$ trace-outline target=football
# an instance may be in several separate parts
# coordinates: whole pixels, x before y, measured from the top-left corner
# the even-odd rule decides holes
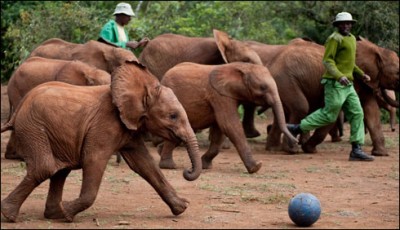
[[[302,227],[306,227],[310,226],[316,222],[319,218],[321,213],[321,206],[320,202],[317,197],[309,193],[300,193],[293,197],[290,201],[288,211],[290,219],[297,225]]]

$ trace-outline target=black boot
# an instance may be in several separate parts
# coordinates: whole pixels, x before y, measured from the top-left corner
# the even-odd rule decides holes
[[[373,161],[374,159],[374,157],[372,156],[370,156],[364,152],[362,150],[360,145],[356,143],[352,143],[352,151],[350,152],[349,161]]]
[[[287,124],[287,127],[289,131],[290,131],[293,136],[297,138],[297,135],[301,134],[302,132],[301,128],[300,130],[300,125],[298,124]]]

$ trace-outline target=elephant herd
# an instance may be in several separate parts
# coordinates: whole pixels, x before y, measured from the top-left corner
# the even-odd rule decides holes
[[[16,223],[20,207],[31,192],[45,180],[50,179],[50,187],[45,206],[44,217],[51,219],[65,219],[71,223],[75,215],[89,208],[95,201],[106,165],[112,154],[119,152],[131,169],[148,181],[175,215],[183,213],[188,205],[188,200],[180,197],[162,173],[160,168],[175,169],[172,150],[181,143],[185,143],[192,167],[184,170],[183,175],[186,180],[193,181],[199,177],[202,169],[212,169],[212,160],[218,155],[226,136],[232,142],[249,173],[256,173],[263,164],[253,158],[247,138],[261,135],[254,125],[256,106],[260,112],[272,107],[274,119],[266,140],[266,150],[282,150],[290,153],[299,152],[297,142],[305,153],[316,153],[316,146],[322,142],[335,124],[318,129],[312,134],[303,134],[299,141],[287,130],[286,123],[297,123],[308,114],[323,106],[323,88],[319,82],[324,70],[322,63],[324,46],[301,39],[295,39],[284,45],[270,45],[253,41],[240,41],[230,38],[226,32],[213,30],[214,37],[190,37],[174,34],[162,34],[149,41],[138,58],[130,51],[95,41],[79,44],[70,43],[56,38],[48,40],[38,46],[13,74],[8,84],[8,93],[10,104],[10,116],[7,122],[1,126],[1,132],[12,130],[5,155],[9,159],[19,158],[25,161],[27,173],[24,179],[1,203],[1,212],[9,220]],[[372,155],[387,156],[380,118],[380,108],[398,108],[398,103],[391,93],[399,90],[399,58],[395,52],[378,46],[361,37],[357,42],[357,65],[371,77],[369,84],[355,80],[355,86],[364,110],[365,122],[373,144]],[[83,175],[81,192],[77,199],[70,201],[62,201],[62,194],[65,181],[71,170],[82,169]],[[159,149],[160,161],[158,165],[151,156],[144,142],[144,137],[147,133],[163,138],[163,144]],[[206,153],[201,156],[195,133],[208,127],[210,131],[210,144]],[[238,109],[241,104],[245,108],[242,122]]]

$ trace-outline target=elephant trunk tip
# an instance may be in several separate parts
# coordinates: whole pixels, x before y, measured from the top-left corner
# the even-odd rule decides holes
[[[201,174],[201,170],[197,170],[197,172],[194,170],[185,169],[183,173],[183,177],[188,181],[193,181],[197,179],[200,175]]]

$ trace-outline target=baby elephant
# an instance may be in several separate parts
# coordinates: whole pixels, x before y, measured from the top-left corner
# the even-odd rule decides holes
[[[275,115],[279,121],[280,129],[290,138],[292,145],[297,141],[286,128],[285,117],[275,81],[266,67],[260,65],[241,62],[237,62],[221,65],[205,65],[185,62],[177,65],[168,71],[160,82],[164,85],[172,89],[185,109],[191,125],[194,130],[201,130],[206,128],[210,128],[210,145],[208,150],[202,157],[202,165],[203,169],[209,169],[212,165],[212,161],[218,154],[223,143],[225,135],[229,138],[236,148],[248,172],[253,173],[257,172],[261,167],[262,162],[257,162],[253,159],[250,146],[248,145],[238,111],[239,104],[244,103],[254,103],[255,105],[268,106],[272,107]],[[175,168],[175,164],[172,157],[172,152],[178,143],[166,141],[161,150],[161,160],[159,164],[161,168]]]
[[[89,86],[110,84],[111,80],[111,75],[105,71],[101,70],[79,61],[69,61],[43,58],[39,57],[31,57],[21,64],[15,71],[11,77],[8,84],[7,89],[10,105],[10,112],[9,116],[11,116],[13,109],[15,109],[23,97],[33,88],[40,84],[51,81],[60,81],[75,85]],[[5,156],[6,159],[22,159],[15,150],[14,141],[14,134],[12,133],[6,149]]]
[[[17,151],[22,155],[26,163],[27,174],[17,187],[1,202],[1,212],[9,220],[15,222],[22,204],[32,191],[45,180],[50,179],[50,186],[44,214],[45,218],[54,219],[64,218],[72,223],[75,215],[90,207],[95,201],[107,163],[113,153],[119,152],[132,170],[145,179],[168,205],[175,216],[184,212],[188,204],[187,200],[178,196],[175,190],[166,179],[149,153],[141,136],[144,131],[156,134],[170,141],[182,141],[186,144],[192,167],[184,171],[183,177],[190,181],[197,179],[201,172],[201,161],[196,137],[190,126],[186,113],[171,89],[160,85],[159,81],[137,62],[129,62],[116,69],[113,73],[111,85],[87,87],[71,85],[61,82],[48,82],[35,87],[23,98],[9,122],[1,126],[1,132],[14,128]],[[70,171],[82,168],[83,173],[81,190],[78,198],[71,201],[62,201],[62,194],[65,181]]]

